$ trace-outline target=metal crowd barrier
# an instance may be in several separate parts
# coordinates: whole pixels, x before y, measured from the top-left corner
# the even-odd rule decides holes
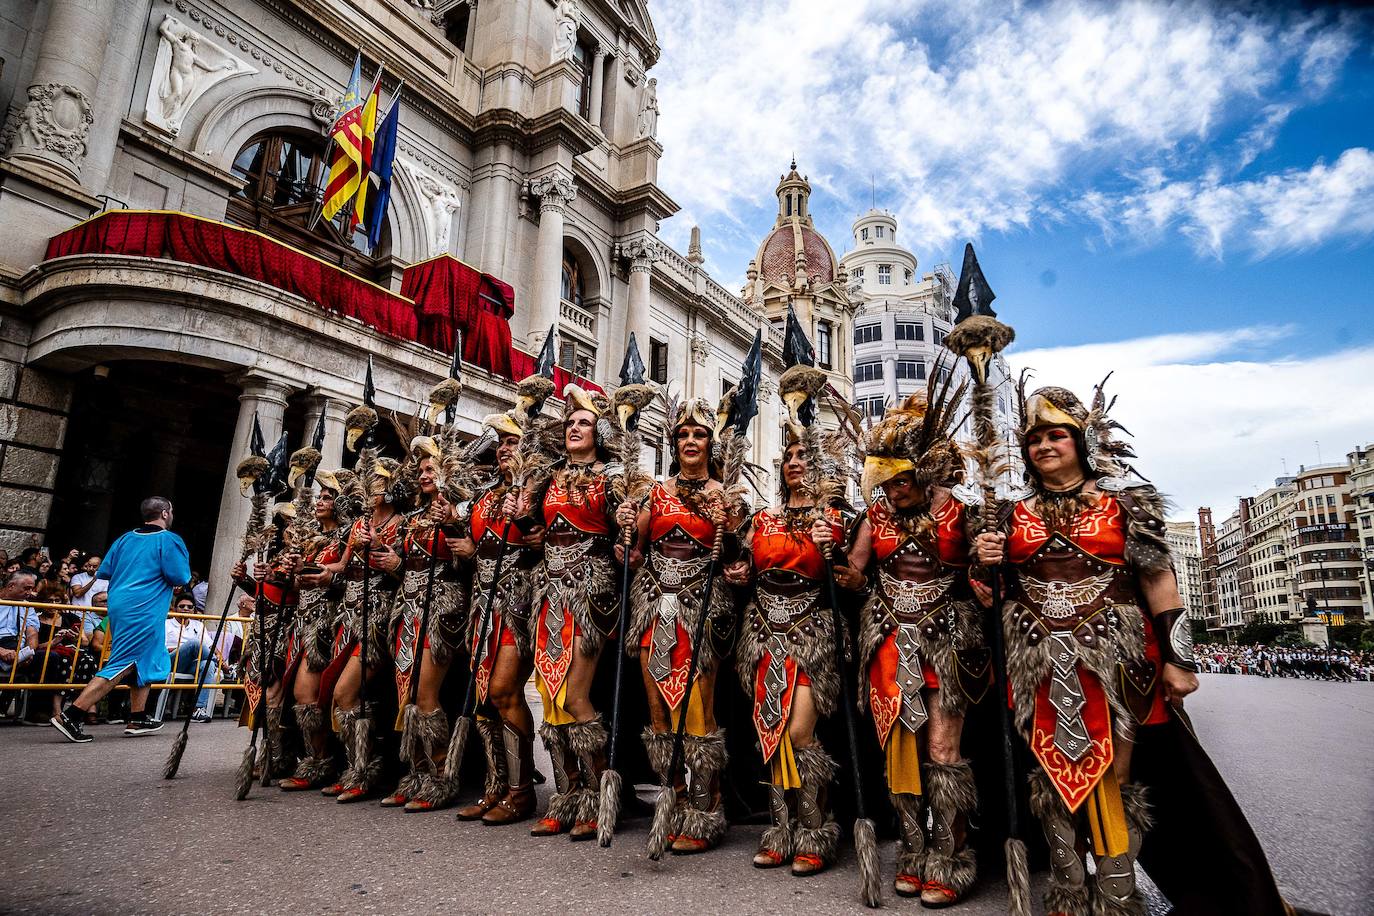
[[[108,630],[102,631],[98,623],[88,632],[85,625],[91,617],[105,618],[107,609],[66,604],[0,600],[0,615],[14,614],[18,632],[14,661],[0,675],[0,692],[27,690],[64,690],[82,687],[87,682],[76,680],[78,653],[89,651],[96,634],[104,632],[94,665],[97,671],[109,657],[111,637]],[[192,620],[209,621],[202,624],[206,640],[213,637],[219,616],[169,611],[168,618],[179,621],[176,647],[167,650],[173,665],[171,681],[149,685],[154,690],[194,690],[208,648],[202,639],[198,645],[194,666],[185,672],[177,665],[187,622]],[[25,644],[24,634],[29,627],[40,629],[43,609],[80,616],[80,628],[75,647],[56,642],[56,631],[69,628],[56,623],[46,643],[40,642],[33,657],[21,663],[17,657]],[[205,684],[206,689],[223,690],[242,690],[242,664],[232,665],[235,677],[224,680],[230,659],[222,657],[216,665],[218,680]],[[49,681],[48,674],[55,650],[70,663],[66,679]],[[239,623],[239,637],[246,635],[250,617],[230,616],[226,620]],[[39,653],[37,680],[19,680],[20,669],[31,676]],[[114,689],[127,690],[128,684],[120,684]]]

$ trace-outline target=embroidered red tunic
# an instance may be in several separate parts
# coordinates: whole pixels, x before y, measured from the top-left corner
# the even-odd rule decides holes
[[[469,637],[471,657],[477,660],[476,682],[479,703],[486,701],[492,670],[499,647],[517,645],[515,628],[526,626],[527,620],[507,621],[506,600],[491,601],[491,618],[487,623],[486,646],[479,651],[483,615],[487,606],[496,556],[500,554],[503,536],[507,530],[507,522],[497,501],[497,492],[494,488],[481,495],[474,503],[470,515],[470,536],[476,548],[476,565],[472,603],[473,615],[469,622]],[[501,572],[502,583],[515,587],[514,578],[529,575],[528,564],[522,561],[527,540],[513,523],[509,528],[509,535]],[[528,585],[524,589],[527,596]]]
[[[964,506],[952,497],[932,514],[935,524],[934,557],[930,556],[930,544],[909,544],[911,536],[896,523],[884,500],[871,505],[867,515],[871,530],[874,566],[882,566],[903,548],[921,551],[928,559],[921,566],[930,568],[932,582],[937,589],[939,577],[964,575],[968,560],[964,531]],[[868,666],[869,700],[880,745],[885,746],[890,732],[902,709],[902,686],[899,682],[900,655],[897,643],[897,631],[894,626],[879,644]],[[940,614],[953,582],[922,604],[920,619],[901,622],[920,623],[930,616]],[[937,672],[928,659],[922,659],[921,667],[925,688],[938,689],[941,685]]]
[[[707,519],[693,512],[660,482],[652,488],[647,508],[650,514],[648,569],[662,595],[659,602],[668,602],[676,607],[681,595],[700,603],[704,582],[704,569],[714,544],[715,526]],[[650,669],[661,695],[670,708],[677,709],[685,693],[692,649],[692,633],[684,626],[683,615],[675,611],[670,614],[655,614],[642,634],[640,646],[651,651]],[[655,644],[672,648],[666,652],[670,663],[659,672],[655,663]],[[695,613],[702,613],[703,609],[698,606]]]
[[[1051,701],[1051,676],[1036,686],[1034,713],[1029,740],[1031,749],[1071,810],[1076,810],[1091,793],[1114,759],[1111,712],[1107,691],[1121,685],[1105,685],[1080,661],[1074,666],[1082,691],[1082,720],[1086,730],[1088,750],[1077,760],[1073,760],[1054,743],[1059,714]],[[1066,534],[1051,532],[1041,517],[1030,509],[1025,500],[1017,503],[1011,515],[1008,548],[1009,561],[1019,569],[1034,564],[1038,556],[1058,544],[1088,562],[1115,574],[1113,589],[1134,591],[1125,559],[1127,531],[1125,513],[1117,496],[1104,493],[1097,505],[1080,513]],[[1141,724],[1156,724],[1166,720],[1163,694],[1155,677],[1149,712]],[[1145,657],[1158,673],[1162,659],[1151,626],[1144,626]],[[1067,612],[1090,606],[1091,599],[1059,598]],[[1050,583],[1052,588],[1070,591],[1084,587],[1081,582]],[[1075,637],[1084,642],[1095,637],[1092,632]],[[1086,622],[1073,629],[1075,634],[1086,632]],[[1106,638],[1111,630],[1094,628]],[[1148,623],[1148,609],[1142,609]]]

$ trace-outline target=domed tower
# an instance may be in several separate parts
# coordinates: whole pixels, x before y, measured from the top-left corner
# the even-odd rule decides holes
[[[831,373],[834,388],[847,398],[851,395],[850,330],[853,311],[847,293],[847,273],[829,244],[814,227],[809,202],[811,187],[806,177],[798,173],[795,158],[788,173],[781,176],[776,189],[778,212],[774,227],[761,242],[755,259],[750,262],[743,297],[777,329],[782,330],[790,301],[817,350],[817,365]]]

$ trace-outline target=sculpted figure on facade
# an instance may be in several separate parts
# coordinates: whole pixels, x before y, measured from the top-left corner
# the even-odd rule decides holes
[[[27,149],[46,159],[45,153],[52,153],[70,163],[73,171],[79,169],[86,152],[86,141],[93,118],[92,107],[86,95],[78,89],[55,82],[31,85],[28,90],[29,100],[20,116],[15,153]]]
[[[233,76],[255,73],[256,69],[245,63],[171,15],[165,15],[158,28],[159,42],[145,115],[146,122],[173,135],[177,134],[187,113],[196,100],[213,86]]]
[[[659,111],[656,88],[656,78],[651,78],[646,82],[636,127],[636,139],[651,138],[656,138]]]
[[[430,244],[429,256],[450,253],[450,241],[454,216],[461,206],[461,198],[459,189],[440,180],[423,169],[405,163],[405,168],[414,181],[423,205],[422,211]]]
[[[575,0],[559,0],[555,10],[556,19],[554,40],[550,63],[554,63],[573,59],[576,43],[577,32],[581,19],[581,12]]]

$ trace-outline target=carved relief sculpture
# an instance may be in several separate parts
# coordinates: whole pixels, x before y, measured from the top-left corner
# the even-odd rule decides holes
[[[259,71],[201,35],[173,16],[166,14],[158,28],[159,42],[144,117],[145,122],[173,136],[179,133],[183,121],[193,104],[214,85],[235,76],[251,74]]]
[[[650,78],[645,85],[641,106],[636,125],[636,139],[651,138],[656,138],[659,110],[656,89],[656,78]]]
[[[423,169],[403,161],[403,167],[414,183],[423,206],[421,211],[425,224],[430,245],[428,256],[435,256],[450,253],[450,242],[454,216],[461,206],[461,196],[458,188],[442,181]]]
[[[576,44],[577,31],[581,20],[581,12],[575,0],[559,0],[555,9],[556,22],[554,39],[550,63],[573,60]]]
[[[94,120],[91,105],[86,95],[79,90],[59,83],[32,84],[28,89],[28,101],[19,118],[15,153],[22,154],[26,151],[53,162],[53,154],[67,161],[74,175],[78,172],[86,152],[86,142],[90,127]]]

